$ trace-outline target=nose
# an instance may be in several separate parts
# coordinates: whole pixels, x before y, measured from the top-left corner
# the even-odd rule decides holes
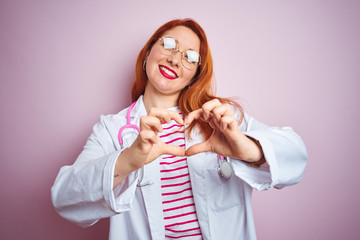
[[[181,52],[178,50],[174,52],[168,57],[168,60],[171,64],[177,66],[177,68],[180,64],[182,56]]]

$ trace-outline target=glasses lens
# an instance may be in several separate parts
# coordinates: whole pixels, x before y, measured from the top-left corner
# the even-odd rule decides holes
[[[198,52],[191,50],[189,50],[185,52],[185,56],[186,60],[190,63],[198,63],[199,61],[199,53],[196,53]]]
[[[187,50],[184,54],[184,56],[182,62],[184,66],[185,67],[189,69],[193,69],[197,67],[198,66],[200,61],[200,57],[199,53],[193,50]]]
[[[165,51],[163,52],[166,54],[170,55],[174,52],[172,51],[176,51],[177,47],[177,43],[176,39],[169,37],[162,37],[161,40],[161,45]]]

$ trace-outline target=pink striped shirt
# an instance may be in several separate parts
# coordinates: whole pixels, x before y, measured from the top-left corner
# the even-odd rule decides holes
[[[160,162],[160,170],[162,194],[162,200],[165,228],[165,239],[184,239],[189,240],[202,239],[202,235],[196,213],[195,205],[192,192],[191,184],[186,157],[182,157],[169,155],[162,155]],[[185,147],[185,137],[184,128],[182,125],[178,125],[174,120],[169,124],[163,123],[163,132],[158,135],[162,141],[168,144]],[[181,114],[178,108],[170,110],[175,110]]]

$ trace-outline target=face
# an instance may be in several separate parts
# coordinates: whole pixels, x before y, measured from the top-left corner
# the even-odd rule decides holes
[[[190,29],[183,26],[179,26],[166,31],[162,36],[170,37],[178,41],[178,47],[179,51],[175,51],[171,53],[164,54],[164,47],[162,46],[163,42],[159,40],[155,43],[146,59],[146,71],[148,78],[146,88],[146,92],[151,91],[157,94],[169,95],[178,97],[182,89],[190,83],[198,68],[190,69],[185,63],[185,67],[182,61],[186,61],[181,52],[185,52],[190,49],[190,54],[194,51],[198,53],[200,52],[200,38]]]

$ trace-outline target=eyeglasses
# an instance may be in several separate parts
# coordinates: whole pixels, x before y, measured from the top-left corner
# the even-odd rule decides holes
[[[183,66],[188,69],[191,70],[196,69],[200,64],[200,54],[194,50],[190,49],[189,49],[185,51],[180,51],[178,47],[179,43],[177,39],[168,36],[164,36],[159,39],[160,41],[161,50],[162,54],[170,56],[171,55],[177,53],[175,52],[180,52],[182,56],[182,60],[181,61]]]

